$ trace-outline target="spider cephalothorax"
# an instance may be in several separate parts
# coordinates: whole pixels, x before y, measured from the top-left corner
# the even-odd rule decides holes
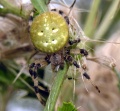
[[[42,58],[38,58],[40,59],[36,62],[31,64],[29,68],[29,71],[31,75],[34,82],[34,86],[36,94],[41,103],[45,105],[45,103],[44,99],[42,99],[39,93],[39,84],[38,80],[37,73],[38,68],[46,66],[47,64],[51,64],[52,70],[54,71],[58,71],[59,69],[64,67],[64,62],[66,62],[70,64],[71,65],[73,64],[76,68],[80,68],[80,66],[74,58],[73,54],[74,55],[79,54],[82,56],[86,57],[88,54],[88,52],[84,49],[80,49],[75,47],[77,44],[78,43],[81,41],[80,38],[73,40],[70,39],[70,33],[69,28],[71,28],[69,17],[65,15],[63,11],[61,10],[52,9],[50,12],[46,12],[40,15],[39,15],[34,19],[30,29],[30,33],[31,39],[34,45],[37,49],[45,54],[46,55]],[[76,0],[75,0],[72,6],[74,5]],[[84,76],[88,79],[90,79],[86,77],[89,77]]]

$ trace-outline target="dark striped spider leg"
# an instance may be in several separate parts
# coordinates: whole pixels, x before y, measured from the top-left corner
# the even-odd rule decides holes
[[[73,48],[69,50],[68,49],[68,54],[76,54],[74,55],[81,54],[83,56],[87,57],[88,55],[88,54],[87,50],[83,49],[75,48],[76,49]],[[70,44],[69,48],[70,47],[79,43],[80,43],[81,39],[80,41],[80,38],[78,38],[74,40],[69,40],[69,46]]]
[[[49,58],[50,57],[46,56],[45,59],[41,60],[40,58],[40,62],[38,59],[36,63],[34,63],[30,64],[29,68],[29,72],[33,81],[34,85],[34,90],[38,99],[41,103],[41,104],[45,105],[46,104],[46,100],[48,100],[44,98],[48,98],[49,94],[49,89],[45,86],[43,84],[41,85],[40,81],[39,83],[38,74],[38,69],[47,65],[50,63]]]
[[[65,57],[66,62],[69,62],[70,64],[73,64],[76,68],[80,68],[80,65],[79,65],[76,60],[74,60],[74,58],[71,55],[68,54],[73,53],[73,54],[81,54],[83,56],[87,57],[88,53],[85,49],[70,49],[69,51],[68,50],[66,56]],[[87,80],[89,80],[93,86],[94,86],[97,91],[100,93],[100,90],[97,85],[94,84],[92,81],[88,73],[86,72],[86,68],[81,67],[83,68],[84,72],[82,74],[83,77],[85,77]],[[75,81],[76,79],[74,77],[68,77],[68,80],[71,80],[74,79]],[[74,52],[74,53],[73,52]],[[75,52],[76,52],[76,53]]]

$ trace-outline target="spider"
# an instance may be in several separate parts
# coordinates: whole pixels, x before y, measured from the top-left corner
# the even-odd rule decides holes
[[[44,53],[44,57],[42,58],[40,58],[29,66],[29,72],[31,76],[34,83],[34,89],[37,96],[40,102],[44,105],[45,105],[45,101],[44,100],[39,93],[40,92],[38,79],[37,70],[42,67],[47,66],[45,65],[51,64],[51,67],[53,71],[58,71],[60,67],[62,70],[64,66],[64,62],[66,62],[70,64],[70,65],[74,65],[76,68],[80,68],[80,66],[75,59],[74,56],[76,54],[86,57],[88,56],[88,54],[87,50],[83,49],[76,48],[76,45],[81,42],[80,38],[73,40],[70,39],[70,30],[72,26],[69,18],[62,10],[52,9],[48,12],[44,12],[43,14],[39,15],[34,18],[31,26],[30,27],[30,36],[33,44],[40,52]],[[85,72],[83,75],[85,78],[89,80],[90,79],[89,75]],[[74,0],[74,1],[70,7],[70,12],[76,2],[76,0]],[[97,85],[96,88],[97,89],[98,89]],[[86,69],[84,68],[83,68],[84,70]]]

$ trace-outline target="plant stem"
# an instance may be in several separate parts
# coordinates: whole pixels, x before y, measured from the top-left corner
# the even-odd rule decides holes
[[[117,14],[117,10],[120,8],[119,4],[120,6],[120,0],[113,0],[113,2],[108,11],[106,14],[106,15],[103,20],[99,28],[96,33],[94,38],[97,39],[102,39],[104,34],[107,32],[108,28],[111,28],[109,27],[114,19],[116,14]]]
[[[45,12],[48,11],[47,2],[48,4],[49,0],[31,0],[33,6],[36,8],[40,15],[41,14]]]
[[[0,0],[0,4],[4,7],[2,8],[0,8],[0,13],[4,15],[4,14],[9,13],[11,13],[22,17],[25,18],[27,17],[26,13],[22,10],[20,9],[22,8],[16,7],[10,3],[6,0]]]
[[[6,103],[8,103],[6,101],[5,94],[0,94],[0,100],[1,98],[0,102],[1,101],[0,109],[1,111],[5,111],[6,107]]]
[[[65,78],[66,72],[67,74],[68,66],[65,62],[64,69],[63,70],[59,70],[57,74],[54,82],[52,88],[50,92],[50,94],[45,107],[44,111],[54,111],[55,106],[58,96],[60,92],[61,87]]]
[[[93,26],[96,18],[96,16],[99,6],[101,0],[94,0],[91,7],[90,12],[87,18],[87,19],[84,29],[85,34],[89,37],[92,37],[94,33],[95,29],[95,26]],[[92,27],[91,28],[91,26],[92,26]]]

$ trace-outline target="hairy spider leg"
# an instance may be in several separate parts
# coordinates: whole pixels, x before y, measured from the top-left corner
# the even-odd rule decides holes
[[[88,52],[84,49],[82,49],[76,48],[78,49],[71,49],[69,53],[72,54],[76,54],[74,55],[81,54],[83,56],[87,57],[88,56]]]
[[[76,54],[74,55],[81,54],[83,56],[87,57],[88,55],[88,54],[87,50],[83,49],[75,48],[76,49],[72,48],[65,51],[67,52],[65,53],[70,54]],[[69,45],[71,46],[76,44],[80,42],[81,41],[79,37],[78,39],[73,40],[69,40]]]
[[[28,21],[28,32],[30,32],[30,27],[33,21],[34,17],[33,17],[35,12],[38,11],[34,8],[30,14],[29,18],[28,19],[29,23]]]
[[[63,16],[63,17],[68,25],[70,24],[69,17],[67,16],[66,15],[62,10],[52,9],[50,10],[53,11],[54,11],[58,13],[62,16]]]
[[[74,1],[70,7],[70,10],[68,14],[69,16],[76,2],[76,0],[74,0]]]
[[[84,72],[83,75],[86,79],[88,79],[91,83],[96,89],[100,94],[100,89],[97,87],[99,86],[97,86],[92,82],[90,76],[86,73],[88,72]]]
[[[45,66],[50,63],[49,58],[47,55],[43,61],[45,63],[41,63],[37,61],[37,63],[34,63],[30,64],[29,68],[29,72],[31,76],[34,83],[34,90],[36,94],[37,97],[41,103],[41,104],[45,105],[46,103],[45,99],[40,95],[40,92],[42,92],[46,93],[47,97],[49,94],[49,90],[44,88],[41,86],[40,85],[39,80],[38,82],[38,77],[37,73],[38,69]]]
[[[78,62],[73,59],[73,57],[69,55],[68,55],[69,53],[67,52],[66,56],[65,57],[66,62],[69,62],[72,63],[76,68],[80,68],[80,65],[77,63]],[[99,93],[100,93],[100,90],[97,85],[94,84],[91,80],[90,76],[85,72],[82,75],[88,80],[91,82],[92,85],[94,86]],[[78,51],[77,51],[78,53],[77,54],[80,54],[80,52],[83,52],[81,53],[83,56],[87,56],[88,55],[88,52],[86,50],[84,51],[84,49],[77,49]],[[68,77],[69,80],[75,79],[73,77]],[[69,51],[71,52],[71,50],[76,50],[76,49],[70,49]],[[83,70],[86,70],[83,68]],[[73,54],[75,54],[73,53]],[[74,51],[73,51],[74,52]]]
[[[75,59],[70,55],[67,55],[64,57],[67,63],[68,61],[69,63],[74,65],[76,68],[80,68],[79,63],[78,65],[77,61],[73,60]]]
[[[67,17],[65,13],[64,15],[64,12],[62,10],[52,9],[51,10],[51,11],[55,11],[59,13],[59,14],[63,16],[66,21],[66,22],[69,26],[70,22],[69,17],[68,16],[70,15],[71,11],[73,8],[76,2],[76,0],[74,0],[70,7],[69,6],[70,10],[67,15],[68,15]]]
[[[78,38],[74,40],[69,40],[69,45],[73,45],[79,43],[80,43],[81,39],[80,41],[80,38]]]

